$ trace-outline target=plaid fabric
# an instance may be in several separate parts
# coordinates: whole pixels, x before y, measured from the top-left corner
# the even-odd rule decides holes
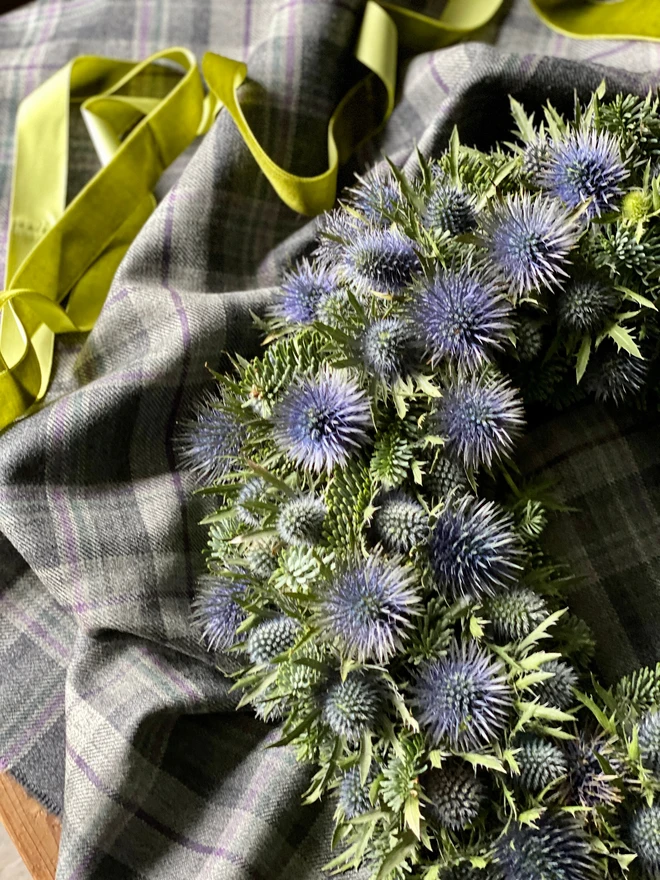
[[[59,880],[95,878],[318,878],[327,857],[333,804],[302,808],[299,800],[310,776],[289,750],[264,750],[277,733],[248,714],[234,714],[226,680],[215,672],[189,629],[189,609],[203,537],[189,483],[176,472],[173,438],[177,422],[205,378],[205,364],[220,367],[224,350],[256,350],[247,310],[261,308],[282,270],[308,246],[315,228],[280,204],[242,144],[228,115],[221,114],[207,138],[169,173],[162,202],[126,257],[95,330],[87,337],[61,340],[48,405],[1,437],[0,444],[0,766],[10,771],[49,808],[64,815]],[[364,2],[357,0],[41,0],[0,18],[0,260],[5,249],[14,117],[21,98],[71,57],[84,52],[138,58],[171,44],[187,45],[200,55],[207,48],[249,61],[251,80],[241,99],[258,136],[275,160],[300,173],[315,174],[325,166],[326,119],[358,72],[350,57]],[[552,522],[551,542],[585,577],[574,602],[601,639],[600,666],[609,677],[660,656],[658,535],[660,449],[655,439],[656,418],[593,408],[560,415],[530,433],[523,456],[529,472],[557,479],[565,501],[580,511]],[[405,163],[417,141],[426,154],[443,147],[455,122],[465,141],[485,145],[508,134],[507,91],[533,107],[549,96],[560,108],[571,103],[573,86],[585,93],[606,75],[613,85],[642,91],[658,79],[660,45],[575,42],[546,30],[523,0],[516,0],[472,42],[409,60],[402,70],[400,101],[386,129],[353,160],[353,168],[365,168],[386,152]],[[82,130],[72,125],[72,188],[96,168]],[[595,61],[611,68],[566,64],[560,57]]]

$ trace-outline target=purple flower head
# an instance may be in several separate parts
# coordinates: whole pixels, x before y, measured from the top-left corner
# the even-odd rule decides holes
[[[495,850],[496,880],[593,880],[598,877],[597,864],[582,829],[576,820],[565,813],[552,814],[544,813],[533,825],[511,825],[507,833],[497,842]]]
[[[498,278],[505,284],[516,298],[525,297],[541,288],[560,288],[567,276],[568,255],[579,237],[575,222],[571,219],[567,210],[556,201],[543,195],[532,198],[527,193],[509,196],[489,212],[482,215],[482,240],[488,252],[489,261]]]
[[[438,179],[430,195],[421,220],[427,228],[441,232],[446,232],[453,236],[467,233],[476,226],[476,212],[473,198],[463,190],[450,183]]]
[[[322,628],[330,638],[336,638],[345,652],[361,662],[373,661],[384,665],[400,646],[406,630],[410,625],[410,617],[416,613],[419,600],[415,587],[415,575],[396,560],[390,560],[378,555],[372,555],[365,561],[361,560],[336,572],[328,584],[320,602],[319,617]]]
[[[489,352],[501,348],[511,328],[509,306],[495,284],[482,273],[468,266],[437,271],[434,279],[426,283],[411,305],[411,320],[415,325],[434,362],[446,358],[471,369],[489,359]]]
[[[365,221],[348,212],[345,208],[340,207],[323,214],[319,219],[319,243],[314,254],[322,263],[333,265],[340,261],[346,247],[355,237],[359,228],[363,230],[368,227]]]
[[[591,130],[571,131],[562,139],[551,142],[541,182],[543,187],[570,208],[576,208],[590,199],[587,209],[588,216],[595,217],[615,209],[615,205],[622,193],[621,184],[627,176],[627,171],[621,159],[620,150],[613,135],[606,132],[598,132]]]
[[[288,458],[311,471],[319,472],[325,470],[331,472],[336,465],[343,466],[353,451],[367,441],[367,431],[371,425],[371,414],[368,398],[354,380],[341,373],[325,370],[313,379],[307,378],[291,386],[285,396],[276,406],[273,413],[274,433],[275,441]]]
[[[297,268],[286,276],[282,282],[279,293],[271,309],[271,314],[291,323],[309,324],[315,320],[319,303],[336,289],[336,280],[332,271],[321,265],[313,265],[304,259]]]
[[[391,229],[370,228],[356,229],[352,239],[345,248],[343,256],[343,267],[346,278],[354,283],[357,289],[363,291],[374,290],[378,292],[395,293],[405,288],[420,271],[420,264],[411,239],[401,233]]]
[[[377,319],[367,326],[361,341],[361,352],[363,361],[367,369],[386,382],[390,382],[408,373],[420,353],[410,323],[397,317]]]
[[[348,674],[344,681],[338,681],[329,688],[323,698],[322,718],[336,735],[345,737],[350,742],[358,742],[363,733],[374,728],[380,714],[383,701],[382,684],[373,673],[360,670]]]
[[[245,612],[237,600],[245,596],[246,582],[236,579],[209,575],[200,577],[198,592],[193,603],[193,619],[200,631],[210,651],[226,651],[235,645],[240,640],[235,631],[246,618]]]
[[[177,439],[177,446],[182,466],[193,474],[199,484],[208,485],[215,483],[235,466],[239,454],[246,435],[245,429],[235,416],[223,409],[223,400],[219,395],[207,394],[199,405],[196,418],[182,422],[180,434]]]
[[[349,191],[351,205],[364,216],[366,220],[379,226],[389,226],[398,209],[403,205],[403,196],[399,185],[389,170],[383,170],[379,169],[363,177],[358,177],[358,184]]]
[[[626,398],[633,398],[643,387],[646,380],[648,369],[648,362],[633,356],[624,351],[617,351],[612,347],[603,346],[588,367],[585,377],[585,384],[588,391],[594,395],[596,401],[600,403],[612,403],[619,405],[624,402]]]
[[[523,409],[516,391],[506,379],[491,375],[465,377],[458,375],[444,390],[436,412],[437,426],[446,441],[447,451],[460,460],[468,468],[477,468],[483,465],[490,466],[493,460],[509,454],[524,425]]]
[[[479,600],[509,586],[520,574],[521,545],[514,529],[512,516],[494,502],[465,495],[457,504],[447,504],[439,514],[430,541],[430,563],[439,590],[453,601],[460,598]]]
[[[582,280],[571,280],[560,294],[557,301],[557,311],[559,324],[568,331],[580,334],[598,332],[612,315],[620,300],[620,295],[613,288],[592,278]]]
[[[463,751],[478,749],[496,740],[506,727],[508,714],[512,703],[512,693],[506,679],[502,665],[473,641],[468,644],[454,642],[447,656],[432,662],[420,672],[413,687],[412,705],[416,708],[418,720],[427,731],[432,746],[447,744],[452,748]]]

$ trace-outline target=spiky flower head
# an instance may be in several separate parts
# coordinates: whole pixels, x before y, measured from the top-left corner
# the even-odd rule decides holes
[[[592,333],[600,330],[616,308],[621,296],[610,286],[594,278],[581,279],[571,280],[560,294],[557,301],[557,313],[559,324],[570,332],[579,334]]]
[[[293,646],[300,632],[300,624],[288,616],[282,615],[272,619],[264,621],[250,631],[247,641],[247,649],[251,662],[257,664],[268,664],[276,657],[282,654]]]
[[[458,758],[449,758],[443,762],[441,767],[430,770],[423,779],[423,788],[431,802],[430,815],[440,826],[456,831],[466,828],[476,819],[486,799],[486,787],[483,780],[467,762]]]
[[[439,513],[430,541],[430,562],[438,589],[452,600],[463,598],[478,600],[510,585],[520,572],[521,545],[514,529],[512,516],[494,502],[465,495],[457,503],[449,504]]]
[[[323,525],[327,511],[322,499],[312,494],[308,494],[290,499],[282,506],[277,519],[277,530],[279,535],[284,542],[294,546],[313,546],[321,540]]]
[[[560,139],[553,140],[550,145],[545,169],[542,176],[542,185],[554,196],[573,209],[588,202],[586,210],[589,217],[595,217],[614,210],[622,192],[621,184],[628,175],[625,166],[621,159],[620,150],[616,140],[610,133],[590,129],[570,132]]]
[[[540,186],[542,182],[542,178],[547,165],[549,150],[548,139],[544,136],[542,137],[537,137],[527,143],[522,154],[523,160],[523,172],[532,186]]]
[[[469,489],[469,484],[463,468],[450,458],[442,456],[435,461],[432,469],[424,481],[424,486],[434,496],[439,499],[445,499],[451,495],[466,494]]]
[[[512,824],[507,832],[497,843],[495,849],[495,860],[498,880],[589,880],[596,877],[596,863],[584,834],[576,820],[564,813],[552,814],[544,813],[534,826]]]
[[[367,326],[362,337],[360,347],[362,359],[368,371],[388,383],[408,373],[413,366],[420,352],[410,324],[407,320],[396,317],[377,319]]]
[[[520,361],[524,362],[528,362],[534,359],[541,353],[543,346],[543,332],[541,326],[538,321],[525,317],[521,317],[518,322],[515,328],[516,342],[516,353]]]
[[[234,507],[240,521],[251,527],[255,527],[259,525],[260,521],[260,516],[256,509],[252,507],[252,503],[262,501],[266,490],[266,482],[260,477],[251,477],[241,488],[238,493]]]
[[[603,346],[589,366],[585,378],[585,383],[588,391],[594,395],[596,401],[600,403],[611,403],[618,405],[631,398],[641,391],[645,383],[648,370],[648,362],[629,354],[623,350],[619,351]]]
[[[335,466],[343,466],[353,451],[367,441],[367,431],[371,424],[371,414],[368,398],[353,379],[341,373],[327,369],[314,378],[306,378],[291,386],[285,396],[276,406],[273,413],[274,433],[275,441],[288,458],[311,471],[332,471]]]
[[[452,748],[467,751],[480,748],[496,740],[505,728],[512,699],[511,689],[507,683],[502,665],[473,641],[468,644],[454,642],[446,656],[430,663],[419,673],[412,689],[412,705],[416,708],[418,720],[426,728],[431,743],[435,746],[447,741]]]
[[[296,269],[286,275],[281,284],[280,289],[271,308],[271,314],[291,323],[308,324],[316,319],[318,306],[323,299],[331,294],[336,287],[336,279],[333,271],[321,263],[314,265],[304,258]]]
[[[353,766],[343,773],[339,789],[339,805],[346,819],[351,819],[372,809],[369,794],[369,786],[362,784],[359,767]]]
[[[509,455],[524,425],[523,409],[517,392],[507,379],[492,374],[466,376],[460,375],[449,382],[437,407],[436,418],[439,430],[446,440],[447,451],[461,460],[466,468],[490,467],[494,459]]]
[[[359,741],[363,733],[374,728],[381,710],[383,699],[382,687],[374,674],[363,671],[350,672],[344,681],[338,681],[328,689],[323,699],[322,717],[336,735],[345,737],[351,743]]]
[[[238,601],[245,596],[246,582],[240,579],[235,579],[207,574],[200,578],[196,596],[192,606],[194,623],[200,631],[206,644],[211,651],[227,651],[240,641],[241,637],[236,634],[236,630],[246,618],[246,613]]]
[[[406,553],[415,547],[424,543],[428,537],[429,527],[428,515],[420,504],[402,491],[396,491],[385,496],[374,516],[374,525],[376,534],[388,550]]]
[[[336,638],[345,652],[361,662],[374,661],[383,664],[399,649],[407,628],[411,625],[411,616],[416,613],[419,600],[415,587],[417,580],[412,569],[405,567],[398,559],[389,559],[373,553],[366,561],[360,560],[336,571],[327,585],[319,605],[319,620],[324,631],[331,638]]]
[[[458,267],[438,270],[434,278],[425,282],[411,304],[411,320],[419,329],[420,336],[435,363],[446,358],[461,366],[473,368],[489,360],[493,352],[501,348],[511,329],[509,305],[494,282],[481,271],[466,265]]]
[[[411,239],[401,233],[391,229],[369,228],[357,229],[352,239],[345,247],[343,254],[343,268],[347,279],[353,281],[359,290],[374,290],[378,292],[391,293],[399,292],[409,284],[420,269],[420,264]]]
[[[660,873],[660,804],[655,804],[651,806],[644,806],[635,813],[630,824],[629,833],[632,849],[637,855],[642,866],[651,877],[657,877]]]
[[[491,210],[482,214],[482,240],[487,250],[490,262],[502,281],[516,298],[524,298],[540,289],[561,287],[567,275],[568,255],[578,240],[578,231],[567,211],[555,200],[542,195],[532,198],[525,193],[508,196]]]
[[[521,640],[525,638],[548,617],[549,612],[546,604],[540,596],[528,588],[521,587],[498,592],[488,600],[484,612],[491,622],[496,641],[502,643]]]
[[[197,409],[195,418],[182,421],[177,439],[177,447],[182,467],[191,472],[199,484],[207,486],[215,483],[234,467],[246,436],[245,428],[234,415],[224,409],[223,399],[220,395],[209,393],[202,400]]]
[[[351,205],[364,216],[366,220],[380,226],[389,226],[398,209],[402,207],[404,201],[400,186],[388,169],[378,169],[363,177],[358,176],[358,184],[349,190]]]
[[[319,237],[319,243],[314,253],[315,257],[322,263],[332,265],[341,260],[347,244],[352,241],[358,229],[364,230],[367,226],[364,220],[349,212],[345,208],[341,207],[332,210],[320,216],[318,229]]]
[[[515,757],[520,769],[518,781],[522,789],[532,794],[538,794],[550,784],[567,775],[568,763],[566,757],[559,747],[553,743],[536,736],[524,737],[517,745],[519,749]]]
[[[257,578],[263,580],[268,580],[277,568],[277,554],[274,545],[264,542],[258,542],[249,548],[245,556],[247,564],[252,574]]]
[[[476,213],[474,200],[467,192],[452,184],[442,180],[437,180],[428,199],[422,218],[424,225],[433,231],[446,232],[453,236],[463,234],[472,230],[476,224]]]
[[[611,762],[616,761],[611,744],[601,735],[595,736],[583,730],[578,730],[574,739],[567,742],[565,747],[568,765],[568,772],[566,782],[566,791],[572,802],[587,808],[597,808],[615,805],[623,799],[617,780],[617,775]]]
[[[647,714],[643,718],[639,728],[639,746],[643,764],[648,769],[656,776],[660,778],[660,711],[655,711]]]
[[[543,664],[541,671],[552,673],[552,677],[546,679],[537,686],[537,695],[541,703],[562,710],[569,708],[575,701],[574,689],[577,684],[577,675],[572,666],[561,660],[551,660]]]

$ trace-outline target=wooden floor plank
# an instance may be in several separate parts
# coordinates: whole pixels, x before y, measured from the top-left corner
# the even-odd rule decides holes
[[[34,880],[54,880],[58,856],[61,826],[58,818],[50,814],[25,792],[23,788],[8,774],[0,774],[0,818]]]

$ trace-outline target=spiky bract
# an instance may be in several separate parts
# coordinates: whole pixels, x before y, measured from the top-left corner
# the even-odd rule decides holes
[[[225,651],[236,645],[240,638],[235,631],[246,618],[246,613],[238,601],[245,596],[246,582],[240,579],[233,579],[209,574],[200,577],[197,593],[192,607],[194,623],[201,632],[203,639],[211,651]]]
[[[537,137],[526,144],[523,153],[523,172],[532,186],[536,187],[541,185],[542,177],[547,165],[549,150],[548,140],[544,137]]]
[[[517,743],[519,750],[516,754],[516,760],[520,769],[518,780],[520,786],[526,791],[532,794],[538,794],[549,785],[567,774],[568,762],[566,757],[559,747],[553,743],[537,736],[529,736]]]
[[[472,230],[476,224],[476,213],[474,199],[465,191],[450,183],[437,181],[432,190],[425,207],[422,217],[423,224],[434,231],[445,232],[453,236],[463,234]]]
[[[640,725],[638,737],[641,756],[644,764],[655,776],[660,778],[660,711],[655,711],[645,715]]]
[[[498,288],[483,272],[468,266],[438,270],[432,280],[426,281],[414,298],[411,308],[411,316],[433,361],[437,362],[445,358],[464,367],[473,368],[490,359],[493,352],[501,348],[511,329],[509,305]]]
[[[364,216],[366,220],[380,226],[389,226],[392,218],[403,203],[403,198],[400,186],[389,171],[380,169],[363,177],[358,177],[358,184],[349,190],[351,205]]]
[[[519,575],[521,547],[513,526],[513,518],[494,502],[465,495],[457,503],[449,504],[439,513],[430,541],[430,558],[431,566],[439,591],[453,600],[459,598],[480,599],[508,586]]]
[[[380,713],[383,701],[382,687],[374,675],[365,671],[351,672],[344,681],[338,681],[329,688],[323,698],[322,717],[336,735],[345,737],[350,742],[357,742],[365,731],[374,729]]]
[[[415,361],[418,345],[409,322],[401,318],[389,317],[374,321],[367,326],[361,340],[361,353],[364,364],[368,371],[388,383],[409,372]]]
[[[596,862],[590,851],[589,845],[577,821],[565,814],[553,814],[544,813],[534,826],[514,824],[498,842],[495,849],[495,858],[498,880],[588,880],[596,876]]]
[[[345,771],[342,777],[339,789],[339,805],[346,819],[351,819],[368,811],[371,809],[368,785],[363,785],[361,780],[359,768],[354,766]]]
[[[552,677],[546,679],[538,685],[537,694],[540,701],[552,707],[562,710],[569,708],[575,701],[574,689],[577,684],[577,675],[573,667],[562,660],[550,660],[541,667],[543,672],[552,673]]]
[[[648,369],[647,362],[624,351],[616,351],[611,347],[606,350],[601,350],[588,368],[585,377],[585,385],[599,403],[612,403],[619,406],[627,399],[632,398],[641,391],[646,380]]]
[[[660,804],[655,804],[651,806],[645,806],[639,809],[632,818],[629,831],[632,848],[637,855],[643,867],[651,877],[656,878],[660,873]]]
[[[420,504],[402,491],[397,491],[386,495],[382,500],[379,507],[374,516],[374,525],[377,536],[389,550],[405,553],[425,542],[428,536],[429,528],[428,515]]]
[[[293,461],[311,471],[332,471],[335,466],[342,466],[356,449],[367,441],[367,431],[371,424],[371,414],[368,398],[353,379],[336,371],[325,370],[314,379],[305,379],[291,386],[284,398],[277,404],[273,413],[274,437],[282,452]]]
[[[325,504],[322,499],[310,494],[290,499],[282,507],[277,518],[277,530],[281,539],[286,543],[295,546],[313,546],[321,539],[323,524],[327,513]]]
[[[486,798],[486,787],[483,780],[467,762],[457,758],[451,758],[444,761],[441,767],[429,771],[423,779],[423,788],[431,802],[430,815],[440,826],[456,831],[466,828],[477,818]]]
[[[496,640],[503,643],[523,639],[527,636],[546,619],[549,613],[546,603],[540,596],[527,588],[520,587],[513,589],[500,591],[487,601],[485,612],[491,622]]]
[[[560,294],[557,301],[557,311],[559,324],[570,332],[581,334],[599,331],[607,320],[613,313],[621,296],[610,286],[593,277],[585,279],[571,280]]]
[[[291,648],[295,643],[300,631],[300,624],[291,618],[283,615],[263,622],[250,631],[247,641],[247,649],[251,662],[258,664],[264,664],[268,663]]]
[[[430,742],[435,746],[447,743],[453,748],[464,750],[480,748],[496,740],[504,730],[512,699],[511,689],[507,683],[503,667],[473,641],[468,644],[455,642],[446,656],[430,663],[419,673],[413,685],[412,700],[418,719],[427,732]]]
[[[492,264],[502,281],[516,298],[526,297],[542,289],[561,287],[566,278],[569,253],[577,242],[578,234],[575,224],[558,202],[545,196],[530,197],[527,193],[510,196],[482,216],[482,229],[483,241]]]
[[[343,258],[343,269],[347,280],[354,283],[359,290],[374,290],[384,293],[395,293],[406,287],[420,270],[420,263],[411,240],[401,233],[388,229],[368,228],[363,230],[357,229],[354,236],[344,249]]]
[[[466,468],[477,468],[483,465],[490,466],[494,460],[510,454],[524,424],[523,409],[517,393],[508,380],[491,374],[477,376],[458,376],[448,384],[438,405],[436,417],[440,433],[445,437],[448,451],[461,460]]]
[[[216,394],[208,394],[203,399],[196,410],[196,418],[183,420],[177,441],[177,445],[182,466],[193,474],[197,482],[204,486],[214,484],[234,467],[246,436],[245,428],[234,415],[225,410],[222,397]]]
[[[602,735],[595,736],[580,729],[575,738],[566,743],[566,753],[568,765],[567,788],[572,801],[586,808],[599,808],[618,804],[621,800],[621,791],[615,770],[611,765],[613,758],[613,751],[611,746]]]
[[[273,315],[291,323],[309,324],[317,318],[317,309],[321,301],[332,293],[336,286],[336,279],[333,272],[321,264],[313,265],[303,259],[297,267],[284,278],[271,310]]]
[[[425,479],[424,484],[431,495],[438,499],[445,499],[452,495],[459,495],[466,494],[469,489],[469,484],[463,467],[450,458],[443,456],[436,460],[429,474]]]
[[[319,621],[324,635],[337,639],[342,649],[350,656],[362,662],[373,661],[384,664],[399,648],[419,603],[415,572],[396,559],[392,560],[373,554],[366,561],[359,560],[336,571],[326,586],[319,605]]]

